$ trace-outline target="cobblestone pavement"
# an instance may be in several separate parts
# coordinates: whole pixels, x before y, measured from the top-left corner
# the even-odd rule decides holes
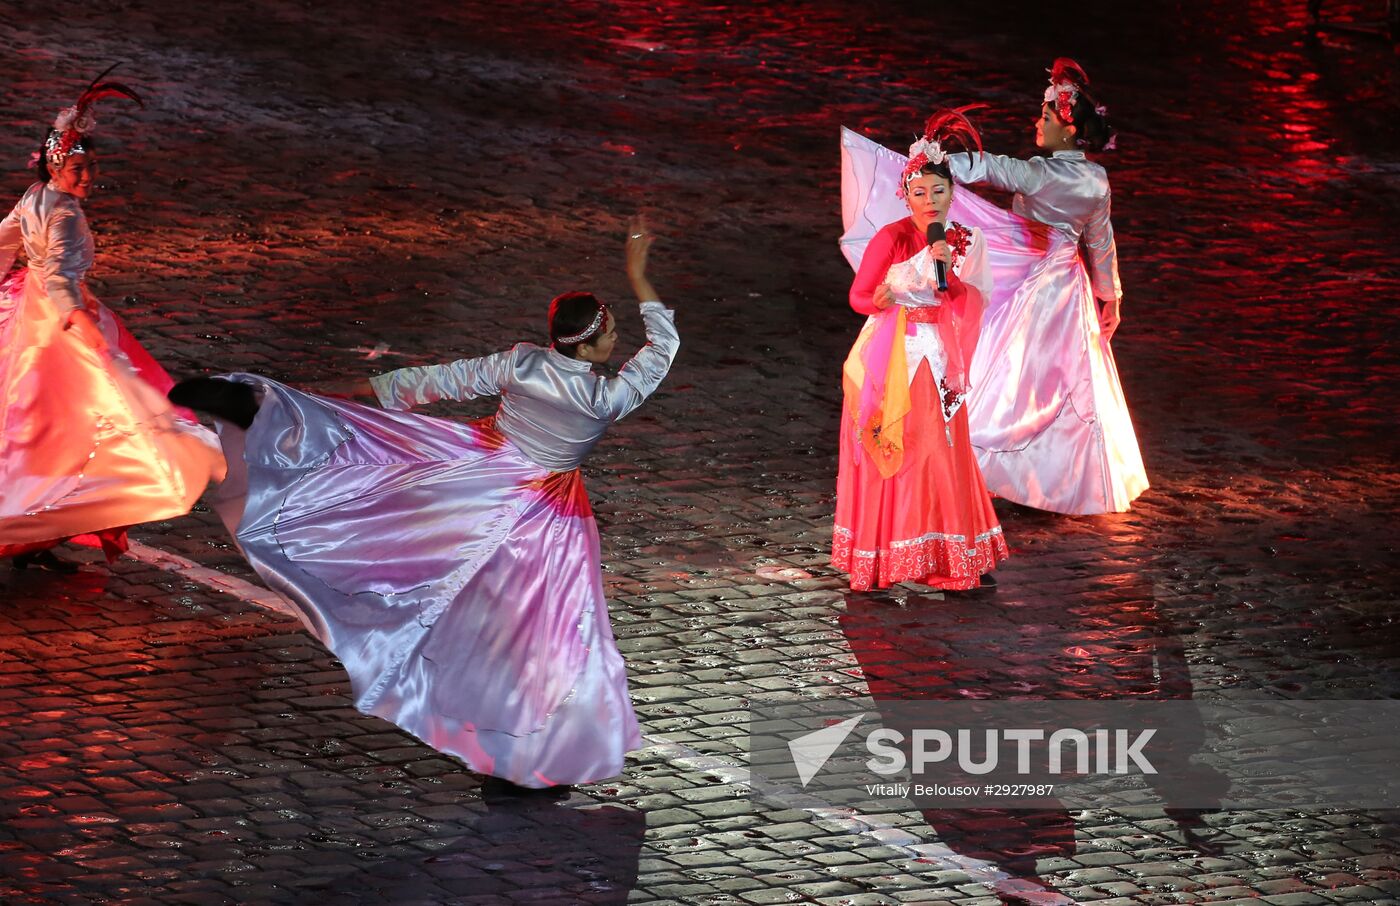
[[[556,800],[492,801],[473,774],[349,704],[344,671],[294,623],[160,560],[161,550],[242,581],[253,579],[207,511],[135,531],[149,556],[63,578],[1,570],[0,647],[0,900],[7,904],[996,903],[1002,873],[1070,901],[1112,904],[1400,902],[1400,838],[1393,813],[1222,811],[1194,824],[1101,811],[1008,815],[855,814],[751,800],[744,778],[748,704],[866,694],[894,669],[935,697],[1124,697],[1154,691],[1165,646],[1191,670],[1196,698],[1393,699],[1400,695],[1396,594],[1397,227],[1400,223],[1400,75],[1390,47],[1355,37],[1306,38],[1302,0],[1170,4],[986,5],[570,3],[189,3],[93,0],[70,5],[0,3],[0,160],[23,162],[47,117],[109,60],[151,97],[146,110],[105,108],[105,191],[88,205],[100,247],[93,285],[174,373],[249,369],[294,382],[490,351],[541,334],[545,300],[560,290],[587,286],[621,299],[620,238],[627,214],[645,208],[666,238],[654,251],[656,283],[679,310],[685,349],[662,392],[600,445],[586,471],[603,534],[611,613],[649,743],[618,778]],[[998,505],[1013,551],[995,596],[852,597],[827,565],[839,402],[838,365],[860,323],[843,302],[849,274],[838,254],[837,126],[844,123],[897,146],[934,106],[982,99],[989,147],[1022,152],[1046,64],[1062,52],[1084,61],[1124,132],[1111,166],[1126,302],[1116,352],[1154,486],[1128,515],[1073,519]],[[1382,3],[1326,3],[1329,16],[1378,16]],[[28,184],[18,164],[2,178],[7,198]],[[623,317],[624,344],[640,338],[635,315]]]

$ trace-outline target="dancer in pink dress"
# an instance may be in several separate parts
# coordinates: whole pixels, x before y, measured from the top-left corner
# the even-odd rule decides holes
[[[649,342],[610,379],[592,372],[592,365],[608,361],[616,339],[614,314],[590,293],[569,293],[555,299],[550,310],[550,347],[523,343],[495,355],[426,367],[410,367],[332,389],[376,397],[387,409],[406,409],[438,400],[501,396],[495,416],[468,424],[309,395],[252,374],[181,382],[170,395],[177,403],[217,414],[231,474],[212,500],[249,561],[270,586],[290,600],[306,625],[345,665],[358,709],[385,718],[479,772],[533,788],[597,781],[621,773],[626,753],[642,744],[622,661],[612,636],[601,576],[599,536],[578,466],[611,425],[639,407],[666,376],[679,345],[672,312],[660,303],[645,273],[650,237],[639,221],[627,243],[628,270]]]
[[[214,435],[194,422],[180,418],[163,396],[173,382],[109,310],[90,293],[84,279],[93,262],[93,241],[81,203],[92,191],[98,163],[92,138],[94,102],[107,97],[137,98],[129,88],[100,79],[90,85],[75,105],[60,113],[35,160],[40,178],[0,222],[0,557],[12,557],[15,565],[71,572],[77,565],[55,557],[50,548],[66,540],[103,548],[111,559],[126,549],[126,526],[187,513],[210,479],[223,476],[223,461]],[[22,249],[29,265],[4,278]]]
[[[863,590],[911,580],[945,590],[965,590],[992,583],[988,574],[1009,553],[969,441],[967,412],[968,366],[977,345],[983,299],[990,290],[981,231],[946,220],[954,189],[947,163],[950,151],[981,143],[960,112],[932,116],[902,173],[901,191],[911,215],[883,227],[866,247],[850,292],[850,306],[868,318],[843,367],[844,396],[832,565],[849,574],[851,589]],[[941,264],[947,289],[939,289]]]

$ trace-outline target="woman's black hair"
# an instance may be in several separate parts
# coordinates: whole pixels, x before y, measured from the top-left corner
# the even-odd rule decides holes
[[[946,158],[944,161],[936,164],[931,162],[924,165],[919,171],[918,175],[936,175],[948,181],[951,185],[953,181],[951,170],[948,160]]]
[[[575,291],[563,293],[552,300],[549,310],[549,333],[551,344],[558,352],[571,358],[575,357],[578,346],[592,338],[573,343],[562,344],[557,341],[559,337],[575,336],[587,330],[594,321],[603,305],[593,293]],[[594,335],[600,334],[604,325],[600,324]]]
[[[1116,133],[1109,123],[1105,114],[1099,112],[1099,106],[1089,93],[1081,88],[1072,109],[1073,124],[1076,128],[1075,140],[1078,145],[1086,151],[1101,152],[1112,140]]]
[[[58,131],[50,128],[38,150],[38,156],[35,168],[39,182],[47,182],[53,177],[49,168],[47,158],[47,152],[48,140]],[[93,137],[85,134],[81,139],[81,147],[86,153],[95,150],[96,146]]]
[[[1073,125],[1076,129],[1074,137],[1077,146],[1088,151],[1101,151],[1112,147],[1115,133],[1106,118],[1106,110],[1098,104],[1088,90],[1090,81],[1082,66],[1070,58],[1060,57],[1054,61],[1050,70],[1052,87],[1046,91],[1048,98],[1043,105],[1055,112],[1056,118],[1066,125]],[[1066,91],[1073,92],[1075,99],[1067,117],[1060,114],[1059,105],[1066,101]]]

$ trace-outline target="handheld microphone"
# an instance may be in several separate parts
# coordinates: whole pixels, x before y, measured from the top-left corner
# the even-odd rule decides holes
[[[940,241],[945,240],[946,230],[944,223],[935,221],[929,224],[926,233],[927,242],[931,246]],[[946,262],[938,258],[935,262],[935,274],[937,289],[941,292],[948,292]]]

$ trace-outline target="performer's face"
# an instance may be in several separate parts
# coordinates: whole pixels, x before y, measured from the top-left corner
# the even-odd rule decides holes
[[[1035,122],[1036,142],[1039,148],[1052,151],[1074,149],[1073,137],[1076,131],[1075,127],[1065,124],[1048,103],[1042,105],[1041,115]]]
[[[57,171],[50,172],[51,181],[59,190],[81,199],[86,199],[93,189],[98,168],[97,161],[91,153],[71,154]]]
[[[611,356],[617,337],[615,326],[615,319],[610,311],[602,332],[597,339],[590,343],[580,344],[577,348],[577,358],[594,363],[603,363],[608,361]]]
[[[921,228],[932,222],[944,220],[951,204],[953,192],[952,185],[948,180],[937,174],[920,174],[911,179],[908,185],[906,198],[915,222]]]

